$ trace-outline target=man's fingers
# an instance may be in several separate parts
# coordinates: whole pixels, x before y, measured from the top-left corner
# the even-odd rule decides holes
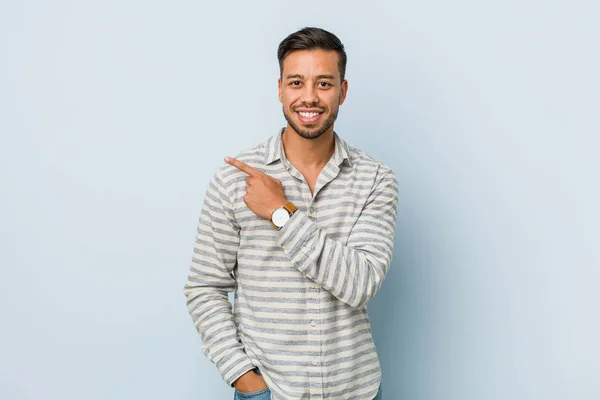
[[[243,172],[244,172],[250,176],[255,176],[259,174],[261,174],[261,172],[238,160],[230,157],[225,157],[225,162],[237,168]]]

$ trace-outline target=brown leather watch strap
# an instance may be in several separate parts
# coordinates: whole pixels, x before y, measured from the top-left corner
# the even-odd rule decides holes
[[[284,205],[284,207],[290,214],[290,215],[294,214],[297,210],[297,208],[292,202],[288,202],[288,203]]]

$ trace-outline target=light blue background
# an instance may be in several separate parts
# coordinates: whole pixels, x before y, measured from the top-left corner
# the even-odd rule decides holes
[[[395,260],[383,288],[369,307],[383,368],[385,400],[600,399],[600,240],[599,7],[591,1],[525,1],[299,2],[95,1],[3,1],[0,6],[0,317],[0,399],[229,399],[233,394],[201,352],[201,343],[188,315],[182,290],[191,258],[196,225],[208,181],[226,155],[234,155],[276,133],[284,123],[276,93],[276,45],[288,34],[309,24],[336,32],[347,47],[349,92],[335,129],[350,143],[393,167],[398,177],[400,197]]]

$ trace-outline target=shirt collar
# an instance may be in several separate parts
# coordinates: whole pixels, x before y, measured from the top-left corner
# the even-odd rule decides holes
[[[286,166],[288,162],[285,156],[281,137],[285,129],[286,128],[282,128],[279,133],[269,138],[266,144],[265,159],[265,164],[268,165],[277,160],[281,160]],[[338,134],[334,131],[335,149],[331,160],[338,166],[345,162],[352,168],[352,164],[348,145],[344,140],[340,138]]]

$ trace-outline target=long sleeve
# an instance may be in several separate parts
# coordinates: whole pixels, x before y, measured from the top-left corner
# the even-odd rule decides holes
[[[394,238],[398,199],[397,181],[392,171],[388,169],[377,178],[373,190],[370,194],[350,234],[346,244],[328,237],[325,230],[320,228],[303,212],[298,210],[278,233],[277,243],[283,250],[294,266],[306,276],[320,285],[341,301],[353,307],[363,307],[378,291],[389,269],[393,254]]]
[[[237,284],[231,273],[236,263],[239,241],[239,227],[236,223],[229,198],[217,173],[207,190],[197,230],[196,240],[189,275],[184,290],[189,312],[196,328],[200,334],[203,343],[202,350],[208,360],[214,363],[225,381],[230,385],[243,374],[255,367],[244,351],[237,335],[237,328],[233,319],[232,306],[228,298],[228,293],[236,290]]]

